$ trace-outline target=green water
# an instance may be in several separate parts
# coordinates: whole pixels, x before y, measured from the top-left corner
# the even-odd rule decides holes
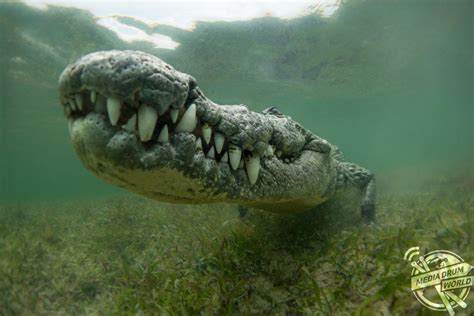
[[[102,49],[123,48],[142,49],[159,56],[177,68],[196,77],[203,90],[211,99],[224,104],[247,104],[252,110],[259,111],[268,106],[276,106],[311,130],[341,147],[347,158],[374,171],[382,182],[397,188],[415,188],[418,180],[466,170],[473,162],[473,102],[472,1],[356,1],[345,6],[329,20],[311,16],[290,20],[263,18],[245,22],[198,23],[195,31],[189,32],[163,26],[150,29],[136,21],[123,19],[126,23],[168,35],[181,44],[176,50],[155,49],[146,43],[125,43],[108,30],[96,24],[89,13],[74,9],[52,8],[46,11],[36,10],[18,3],[0,3],[1,43],[1,78],[0,110],[1,152],[0,163],[1,183],[0,198],[5,200],[54,199],[108,195],[119,191],[96,180],[82,168],[69,145],[66,124],[57,102],[56,81],[63,67],[83,54]]]
[[[314,15],[288,20],[266,17],[243,22],[199,22],[193,32],[162,25],[151,27],[132,19],[122,17],[120,21],[146,31],[166,34],[181,45],[175,50],[157,49],[145,42],[126,43],[98,23],[88,11],[58,7],[38,11],[19,2],[0,2],[0,315],[235,315],[441,315],[418,304],[410,289],[411,266],[402,256],[409,247],[419,246],[421,255],[438,248],[452,251],[474,265],[473,80],[473,2],[456,0],[365,0],[346,1],[333,17],[324,19]],[[208,97],[221,104],[245,104],[255,112],[273,105],[318,135],[341,147],[347,159],[375,172],[378,186],[377,222],[366,226],[358,221],[359,215],[343,205],[327,205],[298,216],[281,216],[252,209],[242,220],[233,205],[181,205],[163,204],[137,196],[101,182],[85,170],[73,152],[56,89],[58,76],[66,65],[86,53],[112,49],[137,49],[159,56],[179,70],[192,74]],[[474,314],[474,290],[465,300],[464,316]]]

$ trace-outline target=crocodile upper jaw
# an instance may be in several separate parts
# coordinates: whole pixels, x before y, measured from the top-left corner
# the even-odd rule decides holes
[[[109,182],[127,189],[159,200],[178,203],[232,202],[264,208],[277,209],[279,205],[286,209],[293,202],[293,209],[306,209],[321,202],[332,178],[332,167],[327,154],[308,149],[308,134],[296,122],[285,116],[257,113],[249,111],[245,106],[224,106],[215,104],[204,96],[191,76],[179,72],[154,56],[134,51],[111,51],[91,54],[68,66],[60,77],[59,90],[64,112],[69,121],[72,142],[83,164],[96,175]]]

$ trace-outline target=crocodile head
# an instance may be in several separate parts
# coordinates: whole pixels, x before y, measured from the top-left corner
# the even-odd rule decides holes
[[[243,105],[217,105],[201,92],[192,76],[179,72],[158,58],[145,53],[134,51],[107,51],[86,55],[65,69],[59,79],[60,101],[69,125],[71,140],[77,154],[87,169],[105,181],[157,200],[176,203],[206,203],[219,202],[234,203],[279,212],[294,212],[308,209],[324,201],[334,179],[334,168],[330,155],[331,146],[273,107],[259,113],[253,112]]]

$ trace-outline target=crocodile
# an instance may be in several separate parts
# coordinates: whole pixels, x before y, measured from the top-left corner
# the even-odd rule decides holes
[[[157,57],[143,52],[126,50],[91,52],[66,67],[60,76],[58,85],[61,106],[69,124],[69,131],[73,146],[83,165],[100,179],[135,193],[163,202],[191,204],[212,203],[232,203],[244,208],[254,208],[281,214],[294,214],[314,209],[327,201],[347,197],[355,200],[362,219],[372,222],[375,218],[376,187],[373,173],[353,163],[346,161],[338,147],[311,132],[274,106],[259,113],[252,111],[245,105],[220,105],[207,98],[198,86],[195,78],[174,68]]]

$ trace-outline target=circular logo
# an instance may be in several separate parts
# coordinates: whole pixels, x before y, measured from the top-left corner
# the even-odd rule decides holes
[[[405,254],[405,260],[409,261],[412,267],[411,276],[411,288],[418,301],[427,308],[438,311],[448,311],[450,315],[454,315],[454,309],[458,307],[466,308],[467,304],[464,301],[469,294],[471,286],[473,285],[474,277],[470,274],[473,267],[467,263],[458,255],[452,252],[444,250],[438,250],[430,252],[423,256],[419,255],[419,247],[412,247]]]

